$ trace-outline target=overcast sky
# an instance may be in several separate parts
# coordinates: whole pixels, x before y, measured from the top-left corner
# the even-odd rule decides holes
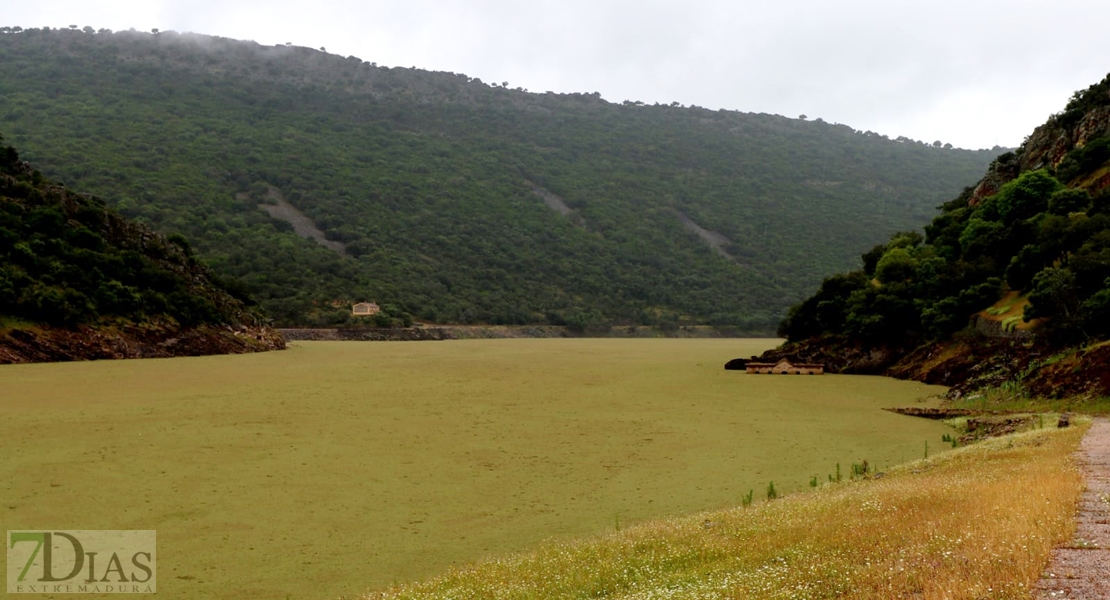
[[[110,2],[101,0],[1,0],[0,25],[30,27],[80,25],[94,28],[186,31],[275,44],[289,42],[385,65],[450,71],[539,92],[599,92],[608,101],[638,100],[817,118],[883,134],[972,148],[1017,145],[1051,114],[1063,108],[1072,92],[1101,80],[1110,70],[1110,2],[1089,1],[885,0],[786,0],[754,2],[745,0],[624,1],[590,0],[143,0]]]

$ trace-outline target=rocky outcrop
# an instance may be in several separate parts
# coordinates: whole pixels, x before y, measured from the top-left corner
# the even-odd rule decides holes
[[[824,363],[828,373],[883,375],[951,387],[949,394],[957,397],[971,390],[990,385],[997,385],[1021,373],[1035,355],[1030,342],[1006,338],[990,338],[983,336],[965,336],[954,340],[927,344],[914,348],[897,347],[886,344],[870,344],[840,336],[825,336],[787,345],[764,353],[758,360],[770,362],[785,358],[792,361]]]
[[[1062,123],[1060,118],[1054,118],[1035,130],[1025,143],[1019,157],[1019,163],[1023,171],[1058,166],[1068,152],[1110,132],[1110,105],[1093,108],[1073,125],[1067,126]]]
[[[968,419],[966,425],[967,433],[958,439],[959,443],[965,444],[991,437],[999,437],[1011,434],[1031,428],[1035,425],[1034,416],[1030,414],[1018,414],[1013,415],[981,416]]]
[[[1076,396],[1099,397],[1110,396],[1110,344],[1101,344],[1093,347],[1079,350],[1075,352],[1055,359],[1031,372],[1024,381],[1026,388],[1034,395],[1043,397],[1060,398]]]
[[[266,201],[257,205],[266,212],[271,218],[288,223],[299,237],[311,240],[323,247],[327,248],[341,256],[349,256],[346,247],[342,242],[328,239],[324,231],[319,228],[314,221],[286,199],[282,193],[276,188],[267,184]],[[243,202],[249,199],[249,194],[240,194],[236,197]]]
[[[952,340],[926,344],[912,350],[854,344],[842,339],[817,338],[766,352],[759,360],[770,361],[782,358],[826,363],[828,372],[883,375],[950,387],[945,396],[955,399],[965,397],[984,389],[1013,385],[1032,396],[1051,398],[1110,396],[1110,342],[1079,349],[1054,348],[1035,340],[964,335]]]
[[[968,202],[971,206],[976,206],[984,199],[997,193],[1005,183],[1017,178],[1021,171],[1019,163],[1014,153],[1007,153],[997,158],[990,166],[986,174],[977,184]]]
[[[109,328],[78,327],[73,329],[42,327],[12,329],[0,334],[0,364],[134,358],[157,358],[219,354],[234,354],[285,349],[285,340],[276,330],[266,327],[201,326],[182,330],[174,326],[144,326]]]
[[[913,416],[933,420],[943,420],[980,414],[984,411],[979,411],[967,409],[944,408],[934,407],[896,407],[894,408],[884,408],[883,410],[909,416]]]
[[[1066,114],[1054,117],[1036,129],[1016,152],[1001,156],[991,164],[987,173],[977,185],[969,201],[972,206],[977,205],[981,200],[998,192],[1002,185],[1018,177],[1022,172],[1044,168],[1054,168],[1060,165],[1069,152],[1110,133],[1110,106],[1099,106],[1089,110],[1073,123],[1069,123]],[[1089,191],[1093,194],[1110,185],[1110,180],[1091,181]]]
[[[902,350],[881,344],[872,345],[842,336],[827,336],[787,345],[765,352],[758,357],[758,361],[774,363],[784,358],[793,363],[825,364],[825,372],[848,374],[883,374],[902,354]]]
[[[735,359],[728,360],[724,366],[724,370],[734,370],[745,371],[747,364],[747,359],[735,358]]]

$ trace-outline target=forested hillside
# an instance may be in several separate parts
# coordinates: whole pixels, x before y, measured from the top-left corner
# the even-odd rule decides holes
[[[974,181],[998,152],[949,149],[812,120],[676,106],[607,103],[596,94],[531,93],[455,74],[393,68],[314,50],[184,34],[0,28],[0,129],[48,176],[103,197],[109,204],[167,234],[184,234],[221,277],[239,280],[281,324],[327,324],[347,319],[346,302],[374,299],[395,315],[440,322],[549,323],[588,327],[619,322],[666,326],[705,322],[765,332],[823,276],[858,266],[859,253],[896,231],[920,227],[940,204]]]
[[[195,257],[187,241],[180,236],[163,237],[143,225],[127,221],[94,197],[73,192],[44,178],[0,139],[0,363],[46,360],[197,354],[254,351],[285,347],[279,335],[267,326],[258,308],[246,296],[234,297]]]
[[[1104,395],[1110,392],[1106,340],[1110,339],[1110,76],[1075,94],[1065,108],[1032,133],[1018,150],[999,156],[980,183],[944,205],[940,215],[920,233],[901,233],[863,255],[863,268],[827,278],[815,295],[792,308],[779,331],[793,343],[780,352],[831,361],[840,369],[875,372],[893,366],[894,372],[957,385],[977,372],[994,377],[991,383],[1008,380],[1052,393],[1066,390]],[[1097,350],[1088,363],[1060,361],[1084,348]],[[1051,385],[1035,382],[1041,372],[1068,377]],[[852,365],[849,349],[863,347],[865,358]],[[1049,369],[1058,362],[1068,368]]]

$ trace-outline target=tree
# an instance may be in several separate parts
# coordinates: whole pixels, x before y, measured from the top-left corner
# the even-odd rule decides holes
[[[1032,284],[1034,276],[1044,267],[1044,260],[1041,249],[1034,245],[1026,245],[1011,260],[1005,274],[1008,285],[1015,290],[1025,290]]]
[[[1081,306],[1082,319],[1084,330],[1090,334],[1105,337],[1110,335],[1110,278],[1104,282],[1104,288],[1087,299]]]
[[[989,278],[984,282],[963,290],[956,295],[947,297],[922,308],[921,318],[922,326],[928,334],[936,339],[942,339],[967,326],[971,315],[997,301],[1002,292],[1002,281],[997,278]]]
[[[894,340],[910,335],[920,328],[919,315],[911,299],[907,298],[904,289],[900,289],[896,286],[885,286],[878,288],[869,287],[853,291],[848,300],[846,323],[846,332],[867,340]]]
[[[1065,216],[1073,212],[1077,212],[1085,210],[1091,201],[1090,195],[1085,189],[1068,188],[1054,192],[1050,197],[1048,203],[1048,211],[1054,214]]]
[[[1028,295],[1029,303],[1024,310],[1023,320],[1028,321],[1038,318],[1045,318],[1049,319],[1046,329],[1053,338],[1073,338],[1077,333],[1077,323],[1079,299],[1075,286],[1075,276],[1066,268],[1049,267],[1039,272],[1033,279],[1032,287]]]
[[[975,218],[971,218],[959,238],[959,242],[964,254],[972,258],[986,254],[998,240],[1004,228],[1001,223]]]
[[[888,283],[906,281],[913,277],[917,262],[906,248],[898,247],[887,251],[879,261],[876,267],[875,274],[881,283]]]
[[[1045,210],[1048,205],[1048,200],[1051,195],[1061,189],[1063,185],[1043,169],[1028,171],[1024,173],[1015,180],[1005,184],[995,196],[999,215],[1003,221],[1007,224],[1019,219],[1025,219]]]
[[[863,271],[868,275],[874,275],[878,262],[882,258],[886,251],[886,247],[883,243],[875,246],[870,250],[861,256],[863,264]]]
[[[891,236],[890,241],[886,244],[887,248],[915,248],[921,245],[924,240],[923,236],[918,231],[902,231],[896,233]]]
[[[816,336],[825,333],[843,333],[847,319],[848,301],[853,292],[870,287],[868,279],[864,273],[858,271],[835,275],[824,280],[817,294],[803,302],[791,308],[787,318],[779,325],[778,334],[792,341],[796,341]]]

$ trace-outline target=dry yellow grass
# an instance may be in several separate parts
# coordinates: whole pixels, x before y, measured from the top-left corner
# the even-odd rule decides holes
[[[622,532],[587,541],[549,544],[536,551],[453,571],[424,583],[367,594],[364,599],[391,600],[425,598],[477,599],[584,598],[652,599],[657,598],[1027,598],[1053,547],[1068,540],[1074,528],[1072,517],[1082,478],[1070,459],[1086,427],[1065,430],[1043,429],[992,440],[898,468],[881,479],[830,485],[815,491],[753,506],[646,523]]]

